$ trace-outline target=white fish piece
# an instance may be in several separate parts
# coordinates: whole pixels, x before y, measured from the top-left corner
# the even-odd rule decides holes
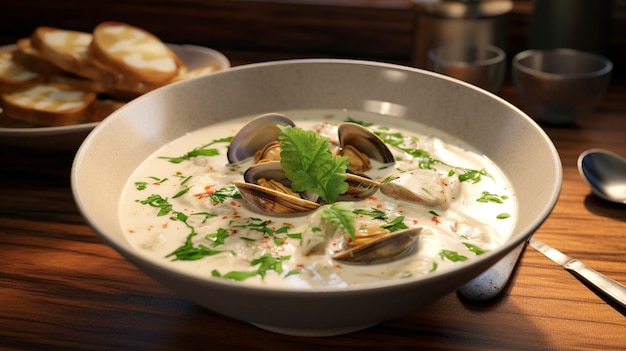
[[[451,202],[459,198],[461,191],[460,182],[457,177],[451,177],[441,174],[436,171],[424,169],[418,169],[400,173],[396,176],[393,176],[391,180],[383,182],[380,186],[380,191],[386,195],[399,199],[413,202],[436,209],[445,210],[449,208]]]

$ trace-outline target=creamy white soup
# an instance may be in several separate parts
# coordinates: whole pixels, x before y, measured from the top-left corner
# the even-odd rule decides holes
[[[374,182],[375,187],[365,194],[365,181],[352,187],[359,196],[319,196],[311,191],[296,191],[314,208],[285,214],[278,209],[264,210],[241,190],[245,184],[243,174],[255,165],[255,158],[244,156],[242,160],[229,161],[226,150],[244,146],[257,133],[265,133],[262,128],[255,128],[243,138],[238,133],[256,116],[249,116],[209,126],[189,133],[163,146],[144,161],[131,176],[122,195],[120,210],[121,226],[128,240],[139,253],[193,275],[232,280],[243,284],[266,285],[290,288],[321,286],[343,287],[362,283],[434,274],[451,269],[499,246],[510,236],[516,217],[515,195],[503,173],[488,159],[458,139],[418,123],[372,113],[338,110],[296,110],[279,112],[293,120],[293,126],[283,128],[280,133],[297,137],[302,132],[324,141],[331,158],[313,159],[310,169],[319,169],[324,164],[339,165],[334,174],[341,178],[355,175]],[[341,148],[337,130],[341,123],[365,128],[379,139],[393,156],[393,162],[368,158],[369,167],[356,170],[339,153]],[[313,157],[307,146],[297,154],[284,138],[278,144],[298,160]],[[343,181],[316,179],[327,193],[340,191]],[[403,237],[407,240],[382,240],[374,250],[367,237]],[[346,251],[359,245],[372,251],[367,259],[363,253]],[[255,195],[274,205],[273,194]],[[280,196],[288,205],[301,199]],[[290,169],[280,158],[275,163]],[[294,186],[303,179],[290,179]]]

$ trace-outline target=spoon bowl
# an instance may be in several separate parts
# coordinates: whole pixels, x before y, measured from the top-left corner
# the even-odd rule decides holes
[[[578,159],[578,169],[581,176],[588,184],[591,188],[594,194],[605,200],[626,205],[626,159],[610,151],[599,149],[591,149],[582,153]]]

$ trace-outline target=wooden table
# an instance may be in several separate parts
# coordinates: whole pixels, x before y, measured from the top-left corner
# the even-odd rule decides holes
[[[486,304],[466,303],[453,292],[420,310],[360,332],[342,336],[323,338],[306,338],[277,335],[209,311],[177,296],[145,275],[100,240],[88,226],[78,212],[71,193],[69,175],[74,153],[10,147],[0,147],[0,349],[7,350],[183,350],[220,349],[299,350],[322,348],[327,351],[352,347],[358,349],[411,349],[446,350],[532,349],[607,350],[626,349],[626,312],[612,308],[573,276],[531,248],[525,250],[509,284],[501,296]],[[607,148],[626,157],[626,80],[615,79],[602,104],[594,114],[569,127],[545,127],[561,154],[564,171],[562,194],[551,216],[536,233],[537,237],[626,285],[626,207],[607,203],[594,196],[578,174],[575,160],[587,148]],[[516,104],[513,87],[507,82],[501,95]]]

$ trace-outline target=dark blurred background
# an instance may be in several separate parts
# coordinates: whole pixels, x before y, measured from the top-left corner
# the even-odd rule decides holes
[[[366,59],[405,64],[413,63],[418,17],[412,0],[142,0],[109,0],[105,1],[63,0],[3,0],[0,10],[0,45],[13,44],[17,39],[29,36],[37,26],[43,25],[89,32],[100,22],[109,20],[120,21],[148,30],[166,42],[202,45],[221,51],[235,64],[278,59],[309,57],[336,57]],[[615,62],[615,74],[623,76],[626,59],[626,0],[593,0],[600,4],[610,2],[611,11],[606,22],[600,24],[607,29],[603,53]],[[513,0],[513,10],[508,15],[506,30],[508,41],[506,51],[510,56],[529,47],[531,18],[536,0]]]

